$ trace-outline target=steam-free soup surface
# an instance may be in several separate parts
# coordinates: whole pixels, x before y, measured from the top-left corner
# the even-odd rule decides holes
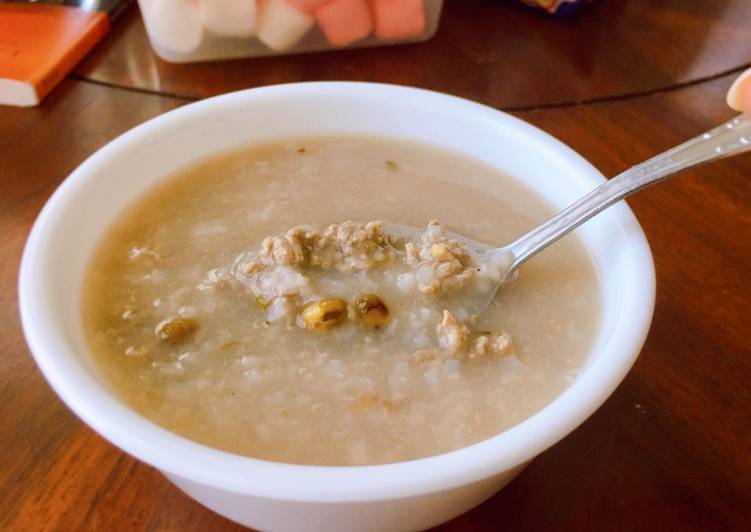
[[[443,299],[412,280],[398,250],[385,260],[379,253],[373,265],[351,270],[294,265],[309,285],[309,291],[291,295],[274,307],[246,279],[264,237],[283,235],[297,225],[314,232],[350,220],[358,228],[375,219],[422,228],[435,219],[450,230],[490,244],[505,244],[552,215],[551,209],[528,189],[484,163],[431,146],[376,138],[297,139],[247,148],[192,165],[149,190],[120,215],[94,253],[84,286],[84,314],[88,339],[97,364],[121,400],[155,423],[193,440],[234,453],[283,462],[331,465],[375,464],[420,458],[460,448],[502,432],[543,408],[576,378],[594,339],[599,308],[595,271],[581,243],[572,234],[526,264],[516,279],[504,286],[487,312],[478,319],[453,308],[448,329]],[[345,310],[332,327],[315,328],[301,318],[304,305],[324,298],[340,300]],[[356,299],[364,293],[378,296],[389,312],[376,326],[357,317]],[[447,345],[460,334],[467,345]]]

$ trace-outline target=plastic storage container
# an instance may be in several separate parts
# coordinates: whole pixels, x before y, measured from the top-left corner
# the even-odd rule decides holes
[[[139,0],[139,4],[152,47],[161,58],[173,62],[184,62],[287,54],[346,48],[367,47],[427,40],[436,32],[444,0]]]

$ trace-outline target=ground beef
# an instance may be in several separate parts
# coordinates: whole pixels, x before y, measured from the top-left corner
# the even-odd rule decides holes
[[[437,358],[475,358],[490,355],[504,355],[511,349],[511,337],[505,333],[495,334],[474,332],[468,327],[458,322],[449,310],[444,310],[442,322],[437,326],[437,337],[439,349],[419,350],[414,357],[419,361]]]
[[[390,263],[404,272],[397,277],[412,276],[415,281],[404,285],[427,295],[440,295],[457,291],[477,279],[479,268],[469,254],[465,243],[447,236],[442,226],[436,221],[431,221],[417,243],[407,241],[402,249],[385,233],[383,223],[378,221],[361,224],[348,221],[323,228],[307,226],[295,227],[278,236],[265,238],[257,252],[247,254],[239,259],[235,268],[235,277],[252,292],[259,304],[265,309],[268,321],[293,318],[305,302],[328,295],[314,293],[310,276],[314,271],[335,270],[340,273],[361,272],[381,264],[399,259],[399,264]],[[444,310],[442,322],[436,328],[438,348],[420,351],[416,354],[417,358],[453,357],[459,359],[506,353],[510,347],[510,337],[505,334],[484,334],[475,332],[457,321],[448,310]]]
[[[267,237],[262,242],[258,252],[240,261],[239,280],[248,287],[263,305],[268,305],[278,298],[287,298],[304,295],[309,285],[303,271],[310,268],[335,269],[341,272],[363,271],[398,256],[403,256],[405,264],[411,267],[417,289],[424,294],[443,294],[456,291],[468,285],[475,277],[478,268],[467,251],[465,243],[446,236],[439,222],[432,220],[417,244],[407,241],[402,254],[393,246],[380,221],[373,221],[363,225],[349,221],[331,225],[323,229],[309,226],[297,226],[276,237]]]
[[[452,314],[448,310],[444,310],[442,322],[437,327],[437,331],[438,343],[441,348],[449,354],[454,355],[466,350],[470,335],[470,331],[468,327],[462,325],[457,322]]]
[[[448,238],[444,233],[443,227],[435,220],[430,220],[426,232],[421,236],[419,246],[410,242],[405,245],[406,263],[415,268],[418,289],[423,293],[430,294],[443,294],[456,291],[466,286],[476,277],[477,267],[467,250],[466,244],[456,239]]]
[[[236,278],[249,288],[261,306],[268,309],[268,320],[275,321],[294,314],[301,303],[313,296],[309,280],[305,274],[306,270],[317,268],[322,270],[335,269],[342,273],[366,270],[376,264],[383,263],[396,254],[384,232],[382,222],[374,221],[363,225],[348,221],[340,224],[334,224],[322,229],[309,226],[297,226],[276,237],[268,237],[263,240],[257,253],[241,257],[236,268]]]
[[[308,226],[297,226],[276,237],[267,237],[262,242],[257,256],[245,265],[244,274],[249,276],[256,272],[271,266],[304,267],[317,267],[325,270],[334,268],[343,272],[369,269],[373,264],[385,261],[393,254],[393,250],[384,231],[382,222],[375,221],[363,225],[348,221],[343,223],[330,225],[324,229]]]

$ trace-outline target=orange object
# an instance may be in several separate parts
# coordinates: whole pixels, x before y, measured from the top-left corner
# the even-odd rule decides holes
[[[101,39],[110,29],[109,17],[103,12],[87,12],[76,8],[56,5],[0,3],[0,104],[31,106],[38,104]]]
[[[422,0],[371,0],[376,34],[379,38],[387,40],[407,38],[424,32],[426,27],[426,19]]]
[[[335,46],[346,46],[369,35],[373,28],[369,8],[366,0],[331,0],[315,10],[315,17],[321,29],[329,43]]]

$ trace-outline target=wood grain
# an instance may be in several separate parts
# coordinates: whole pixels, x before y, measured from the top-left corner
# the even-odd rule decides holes
[[[575,17],[557,19],[507,0],[447,0],[438,34],[427,43],[337,52],[195,64],[170,64],[159,59],[151,50],[136,8],[116,28],[114,37],[106,40],[76,71],[78,76],[95,81],[190,98],[204,97],[239,89],[270,84],[312,80],[370,80],[423,87],[462,96],[504,109],[531,108],[653,91],[715,75],[751,62],[751,2],[740,0],[655,0],[649,1],[599,0]]]

